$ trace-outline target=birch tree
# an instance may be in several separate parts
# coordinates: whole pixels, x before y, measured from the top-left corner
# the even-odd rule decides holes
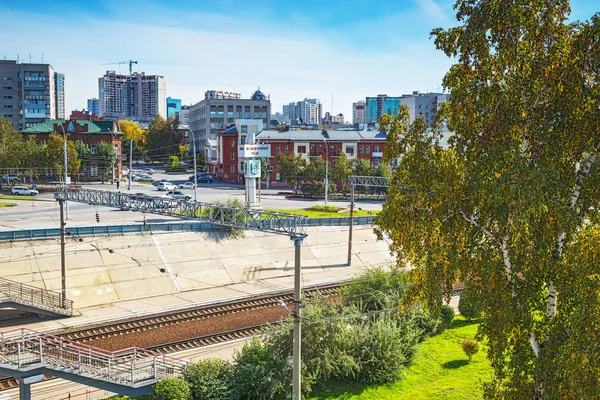
[[[378,233],[388,235],[400,263],[410,262],[416,293],[435,311],[441,303],[440,289],[449,290],[456,279],[465,282],[485,313],[478,334],[488,339],[494,375],[484,386],[486,398],[513,399],[579,399],[600,398],[600,227],[600,174],[596,171],[600,146],[600,16],[593,16],[590,21],[567,23],[570,7],[566,0],[457,0],[455,7],[460,27],[432,31],[436,46],[456,61],[444,78],[444,87],[451,91],[451,100],[443,106],[439,116],[453,133],[447,150],[439,145],[442,131],[429,131],[421,117],[411,124],[407,109],[403,108],[396,117],[384,117],[381,122],[388,135],[385,158],[402,157],[394,173],[383,212],[377,217]]]

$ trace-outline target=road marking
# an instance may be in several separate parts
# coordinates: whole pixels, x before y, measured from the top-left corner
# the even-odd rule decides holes
[[[176,276],[173,272],[171,267],[166,258],[166,257],[158,240],[158,236],[157,235],[153,235],[152,237],[153,241],[165,267],[171,278],[177,290],[179,291],[182,289],[179,283],[176,278]]]

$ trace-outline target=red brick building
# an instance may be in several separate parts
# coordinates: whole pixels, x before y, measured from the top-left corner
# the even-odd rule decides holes
[[[91,155],[84,172],[80,175],[83,180],[90,181],[99,181],[103,179],[99,170],[96,158],[96,150],[99,143],[104,142],[111,143],[115,148],[116,154],[115,175],[118,179],[122,174],[122,155],[121,140],[123,135],[117,122],[109,121],[67,120],[50,120],[43,123],[35,125],[19,132],[25,136],[35,135],[37,142],[44,142],[49,139],[50,134],[55,133],[63,136],[63,128],[69,141],[75,142],[80,140],[87,145],[90,150]],[[109,172],[106,177],[111,178],[111,174]]]
[[[368,159],[377,167],[383,159],[387,134],[376,131],[331,131],[323,132],[318,130],[274,131],[267,130],[259,133],[256,137],[257,143],[270,144],[271,148],[271,155],[269,161],[270,170],[269,179],[271,187],[282,187],[287,185],[282,179],[277,168],[277,160],[279,156],[292,154],[300,155],[308,162],[315,160],[320,156],[329,161],[330,165],[334,163],[337,158],[343,154],[350,160],[357,158]],[[238,156],[238,142],[245,143],[245,134],[240,134],[235,126],[234,126],[218,134],[218,152],[217,163],[214,167],[217,172],[217,179],[231,183],[244,183],[243,176],[240,170],[241,166],[241,161]]]
[[[86,120],[98,122],[100,121],[104,121],[104,118],[99,116],[96,114],[92,113],[89,111],[81,110],[83,111],[73,110],[70,115],[69,120]]]

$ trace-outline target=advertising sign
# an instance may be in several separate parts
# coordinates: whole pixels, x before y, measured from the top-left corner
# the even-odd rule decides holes
[[[248,144],[244,145],[240,145],[238,148],[238,158],[251,158],[270,157],[271,153],[270,144],[265,144],[251,145]]]
[[[247,162],[246,173],[246,177],[253,178],[255,178],[260,177],[261,173],[261,165],[260,160],[248,160]]]

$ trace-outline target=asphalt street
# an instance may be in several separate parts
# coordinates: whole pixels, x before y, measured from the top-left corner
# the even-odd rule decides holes
[[[53,193],[41,193],[36,201],[16,200],[17,206],[0,208],[0,230],[10,230],[44,228],[58,228],[60,218],[58,203],[54,201]],[[180,219],[126,211],[105,207],[99,207],[86,204],[70,202],[67,226],[88,226],[99,225],[94,214],[99,213],[101,225],[135,224],[140,223],[158,223]],[[244,203],[244,190],[243,185],[226,184],[216,181],[212,183],[200,183],[197,188],[197,201],[210,203],[235,198]],[[290,189],[261,189],[261,208],[274,209],[291,209],[306,208],[316,204],[324,204],[324,200],[286,199],[282,192],[290,193]],[[144,184],[132,182],[130,191],[126,182],[120,182],[119,191],[126,193],[143,193],[155,196],[161,196],[166,194],[150,184]],[[178,174],[168,174],[157,172],[152,176],[156,179],[167,179],[174,184],[178,185],[189,181],[190,172]],[[117,191],[116,184],[104,183],[82,184],[82,187],[101,190]],[[356,205],[367,210],[377,210],[382,208],[382,201],[362,201]],[[343,208],[349,208],[349,201],[330,201],[327,203]],[[188,193],[194,198],[194,189],[181,189],[184,193]]]

